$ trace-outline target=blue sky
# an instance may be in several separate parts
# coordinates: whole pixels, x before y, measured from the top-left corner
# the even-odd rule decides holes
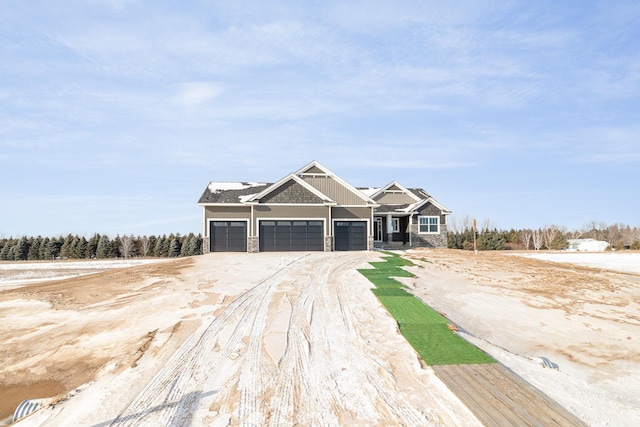
[[[500,228],[521,228],[557,224],[576,230],[592,220],[640,226],[640,3],[633,1],[274,1],[42,1],[0,0],[0,236],[80,234],[159,234],[201,232],[202,213],[197,201],[209,181],[276,181],[315,159],[355,186],[382,186],[395,179],[407,187],[422,187],[460,218],[466,215]]]

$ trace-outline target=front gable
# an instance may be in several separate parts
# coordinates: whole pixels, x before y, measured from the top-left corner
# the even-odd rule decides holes
[[[372,199],[383,205],[411,205],[422,200],[413,193],[398,183],[394,181],[379,190],[371,196]]]
[[[266,203],[289,204],[315,204],[334,205],[335,203],[331,198],[316,189],[294,174],[290,174],[247,201],[249,202],[262,204]]]
[[[319,191],[334,200],[338,205],[347,206],[374,206],[377,204],[366,195],[340,178],[320,164],[314,161],[294,173],[294,174]]]
[[[316,194],[295,180],[291,179],[274,189],[266,195],[257,201],[262,204],[268,203],[281,204],[324,204],[324,200]]]

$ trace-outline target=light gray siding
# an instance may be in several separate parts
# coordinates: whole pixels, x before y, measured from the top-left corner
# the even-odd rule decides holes
[[[384,193],[374,199],[375,201],[381,204],[411,204],[416,203],[416,200],[405,193]]]
[[[301,176],[305,181],[336,202],[340,205],[366,205],[367,203],[365,199],[352,191],[331,177],[327,176]]]

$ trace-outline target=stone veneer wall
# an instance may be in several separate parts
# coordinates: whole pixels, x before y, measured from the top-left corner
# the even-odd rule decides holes
[[[203,241],[202,248],[203,254],[211,253],[210,252],[210,238],[208,237],[203,237]]]
[[[440,224],[440,234],[420,234],[418,231],[418,224],[411,224],[411,237],[412,247],[422,247],[445,248],[448,246],[447,237],[447,225]]]
[[[251,253],[259,252],[259,237],[257,236],[251,236],[249,237],[248,238],[248,252]]]
[[[325,236],[325,238],[324,251],[327,252],[333,251],[333,237],[331,236]]]

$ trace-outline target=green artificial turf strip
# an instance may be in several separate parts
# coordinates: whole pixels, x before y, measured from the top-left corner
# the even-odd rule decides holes
[[[370,289],[380,300],[380,297],[388,297],[392,296],[413,298],[413,295],[409,293],[403,289],[395,287],[388,287],[384,288],[380,288]]]
[[[446,324],[433,324],[429,325],[419,324],[400,324],[400,330],[403,335],[425,362],[428,366],[439,365],[466,364],[484,364],[495,363],[494,359],[453,332],[449,330]]]
[[[358,271],[377,287],[404,287],[404,285],[398,281],[390,277],[387,273],[379,271],[375,269],[362,269]]]
[[[441,324],[446,326],[448,322],[444,317],[414,297],[408,298],[401,296],[379,296],[380,301],[399,324],[422,324],[426,325],[431,324]]]
[[[414,264],[393,253],[385,253],[384,261],[369,263],[375,268],[357,270],[377,287],[371,290],[397,322],[401,333],[418,353],[427,365],[468,364],[495,363],[494,359],[449,329],[447,319],[406,291],[404,285],[391,277],[411,277],[415,276],[399,267]]]

